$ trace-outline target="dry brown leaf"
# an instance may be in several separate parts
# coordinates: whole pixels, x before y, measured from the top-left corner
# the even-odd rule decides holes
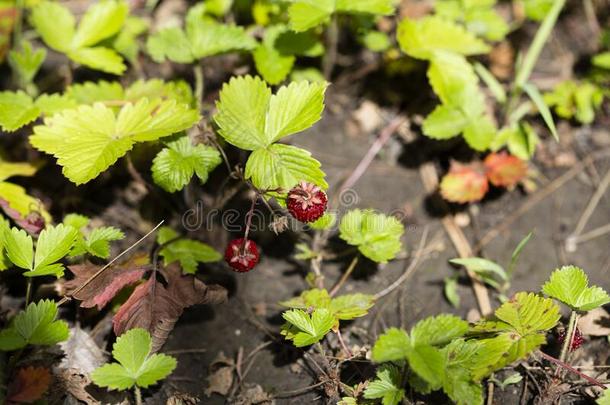
[[[88,374],[105,363],[107,358],[103,351],[101,350],[89,334],[78,326],[70,328],[70,339],[59,344],[65,355],[58,367],[61,369],[74,369],[83,374]]]
[[[6,398],[7,404],[18,403],[31,403],[41,399],[43,395],[49,388],[52,379],[50,371],[44,367],[34,367],[30,367],[22,368],[18,370],[15,377],[10,382],[8,389],[8,393]]]
[[[604,308],[597,308],[590,311],[584,316],[579,319],[578,327],[583,335],[594,336],[610,336],[610,315]]]
[[[70,395],[78,400],[90,405],[100,404],[101,402],[95,399],[85,388],[92,383],[87,374],[82,373],[76,369],[57,369],[55,372],[64,390],[62,391],[69,393]]]
[[[111,300],[115,297],[117,293],[125,287],[139,282],[143,277],[146,271],[149,270],[148,259],[147,255],[135,255],[126,262],[111,266],[105,270],[97,277],[76,294],[71,293],[75,291],[101,269],[101,266],[96,266],[90,263],[79,265],[68,266],[69,270],[75,275],[75,279],[65,282],[66,295],[83,302],[79,305],[84,308],[90,308],[96,306],[100,310]]]
[[[150,332],[153,340],[152,351],[157,352],[164,343],[185,308],[198,304],[211,304],[224,302],[227,297],[227,290],[217,285],[208,286],[198,279],[191,275],[183,275],[178,264],[173,264],[160,272],[166,280],[165,284],[153,277],[137,287],[129,298],[120,308],[113,319],[114,331],[117,337],[129,329],[138,328],[144,328]]]
[[[238,396],[233,402],[234,405],[270,405],[275,404],[275,402],[270,394],[266,393],[260,385],[256,384],[245,384],[245,388]]]
[[[205,391],[205,395],[209,397],[214,393],[226,396],[229,392],[233,383],[234,378],[235,364],[233,360],[225,356],[223,352],[220,352],[211,364],[209,370],[210,375],[207,378],[209,386]]]

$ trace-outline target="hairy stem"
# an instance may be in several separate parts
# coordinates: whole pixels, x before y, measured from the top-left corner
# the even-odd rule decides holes
[[[323,69],[324,77],[328,80],[330,80],[336,61],[337,57],[337,53],[339,30],[337,18],[338,16],[334,15],[331,17],[331,21],[327,29],[326,34],[326,38],[327,52],[323,60]]]
[[[25,301],[25,305],[26,307],[29,305],[31,297],[32,291],[32,287],[33,281],[31,277],[28,277],[27,282],[26,292]]]
[[[592,384],[606,389],[607,387],[599,381],[583,373],[566,363],[547,354],[541,351],[538,351],[539,354],[546,359],[559,366],[564,368],[569,371],[579,376]]]
[[[134,386],[134,390],[136,405],[141,405],[143,404],[142,399],[142,397],[140,389],[137,385]]]
[[[201,111],[202,101],[203,103],[204,89],[205,91],[204,84],[204,78],[203,69],[200,62],[198,61],[194,64],[193,69],[195,80],[195,96],[199,112]]]
[[[560,358],[558,359],[562,362],[565,362],[571,346],[574,337],[578,315],[576,311],[572,311],[570,317],[567,330],[565,337],[560,354]]]
[[[352,260],[348,268],[337,283],[331,290],[329,294],[331,297],[335,295],[337,293],[353,272],[357,264],[359,259],[359,255],[356,255]]]

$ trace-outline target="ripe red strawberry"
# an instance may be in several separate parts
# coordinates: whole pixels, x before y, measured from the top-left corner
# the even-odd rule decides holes
[[[575,330],[573,339],[570,346],[570,351],[573,351],[579,348],[584,342],[584,338],[579,329],[577,327]],[[565,341],[566,335],[566,330],[559,331],[558,340],[561,345]]]
[[[253,269],[258,262],[260,255],[256,243],[250,240],[246,240],[244,245],[244,238],[237,238],[230,242],[225,252],[225,261],[237,272],[248,272]]]
[[[319,187],[314,184],[302,181],[288,192],[287,203],[288,210],[293,217],[302,222],[308,223],[315,221],[324,215],[327,207],[327,196]]]

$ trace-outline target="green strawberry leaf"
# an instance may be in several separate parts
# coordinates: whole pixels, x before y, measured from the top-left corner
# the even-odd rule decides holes
[[[400,369],[393,365],[384,365],[377,370],[375,379],[368,384],[364,392],[364,398],[369,399],[382,399],[382,405],[399,405],[405,396],[405,392],[402,386],[402,378]]]
[[[187,239],[180,239],[170,243],[161,249],[159,254],[164,258],[165,265],[175,262],[179,262],[184,273],[189,274],[196,274],[198,263],[208,263],[220,261],[223,256],[210,246],[199,241]],[[168,227],[162,227],[158,233],[157,242],[161,245],[175,239],[179,236],[175,231]]]
[[[292,340],[296,347],[304,347],[318,342],[324,338],[334,325],[335,319],[330,311],[326,309],[315,309],[311,315],[304,311],[299,309],[292,309],[283,313],[282,316],[287,322],[283,327],[281,333],[285,336],[287,340]]]
[[[40,110],[34,103],[32,98],[22,91],[12,92],[8,91],[0,92],[0,128],[4,131],[11,132],[16,130],[35,120],[40,114]]]
[[[404,330],[396,328],[390,328],[377,339],[372,349],[372,358],[374,361],[379,363],[384,362],[406,360],[408,352],[411,346],[409,335]]]
[[[401,237],[404,232],[404,227],[397,218],[368,210],[355,209],[348,212],[342,219],[339,227],[340,231],[340,238],[347,242],[348,244],[356,246],[363,255],[372,260],[379,263],[384,263],[394,258],[398,252],[402,249]]]
[[[137,328],[128,331],[119,337],[113,346],[113,357],[119,362],[103,365],[92,372],[91,379],[96,385],[114,390],[126,390],[136,385],[143,388],[149,387],[168,376],[176,368],[176,361],[173,357],[162,354],[151,354],[152,342],[149,332],[143,329]]]
[[[542,288],[543,293],[564,303],[574,310],[583,311],[589,311],[604,305],[610,302],[610,297],[607,292],[600,287],[596,286],[589,287],[589,282],[586,273],[580,268],[573,266],[565,266],[560,269],[555,270],[551,275],[550,280],[545,283]]]
[[[45,228],[39,235],[36,245],[36,252],[34,258],[34,266],[32,270],[24,273],[25,277],[31,277],[47,275],[54,275],[58,278],[63,276],[65,269],[63,265],[57,262],[67,255],[71,250],[78,236],[78,231],[74,228],[62,224]]]

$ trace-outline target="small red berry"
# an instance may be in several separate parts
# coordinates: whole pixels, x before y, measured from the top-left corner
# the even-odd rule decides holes
[[[324,191],[314,184],[303,181],[289,191],[287,198],[287,204],[288,210],[293,217],[302,222],[308,223],[315,221],[324,215],[327,207],[327,197]]]
[[[244,244],[244,238],[239,238],[231,241],[227,247],[225,254],[225,261],[237,272],[248,272],[253,269],[258,262],[260,255],[256,243],[250,240],[246,240]]]
[[[570,351],[573,351],[579,348],[584,342],[584,338],[579,329],[577,327],[575,330],[573,339],[570,346]],[[558,340],[561,345],[565,340],[566,330],[559,331]]]

